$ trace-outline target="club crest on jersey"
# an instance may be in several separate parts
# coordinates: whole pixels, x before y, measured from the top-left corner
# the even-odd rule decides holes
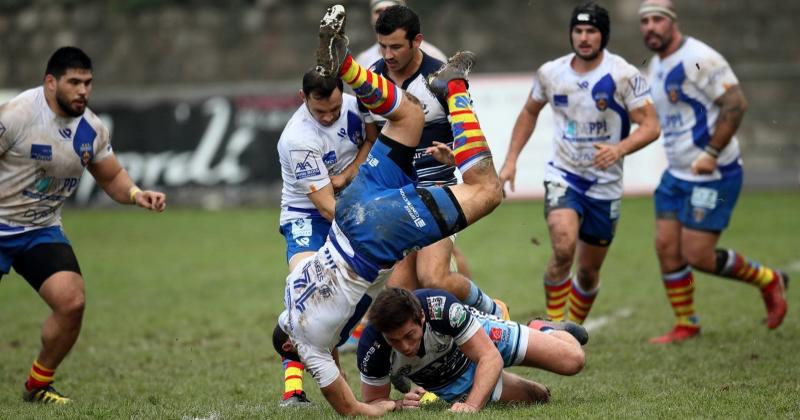
[[[693,210],[693,218],[696,223],[698,223],[702,222],[705,217],[706,213],[706,209],[698,207],[694,207]]]
[[[450,307],[449,312],[449,320],[450,326],[454,328],[458,328],[462,326],[466,320],[467,316],[464,306],[458,303],[455,303]]]
[[[52,161],[52,148],[50,145],[32,144],[30,154],[30,158],[34,160],[45,161]]]
[[[678,85],[668,85],[666,88],[668,98],[671,103],[677,103],[679,99],[680,93],[680,86]]]
[[[603,92],[595,92],[593,96],[594,97],[596,106],[598,110],[603,111],[607,109],[608,105],[608,98],[607,93]]]
[[[432,320],[441,320],[443,317],[443,312],[445,301],[445,297],[441,296],[430,296],[426,298],[430,315]]]
[[[82,144],[80,147],[81,154],[80,152],[81,160],[81,162],[83,166],[87,166],[90,161],[92,157],[92,145],[90,144]]]
[[[501,341],[503,336],[503,334],[502,329],[501,329],[497,327],[492,327],[490,330],[489,337],[493,342],[497,343]]]

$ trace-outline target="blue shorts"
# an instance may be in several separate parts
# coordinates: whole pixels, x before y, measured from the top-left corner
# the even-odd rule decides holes
[[[606,247],[610,245],[614,237],[617,224],[620,214],[621,200],[602,200],[589,197],[575,190],[570,186],[549,181],[544,182],[545,190],[545,219],[552,210],[567,208],[574,209],[580,218],[579,239],[591,245]]]
[[[308,216],[303,218],[294,219],[287,223],[281,225],[279,231],[284,237],[287,247],[286,258],[287,264],[295,254],[305,252],[313,252],[319,250],[325,242],[331,227],[331,222],[326,219],[315,210],[308,210]],[[296,211],[299,209],[292,209]]]
[[[19,254],[29,250],[37,245],[47,243],[61,243],[70,245],[70,243],[59,226],[52,226],[9,236],[0,236],[0,276],[9,272],[14,260]]]
[[[352,245],[355,251],[375,264],[390,265],[401,259],[408,253],[438,241],[464,228],[466,224],[463,212],[448,187],[417,187],[413,163],[414,149],[400,144],[381,135],[375,143],[353,182],[341,193],[336,205],[335,220]]]
[[[725,229],[728,225],[742,186],[743,176],[741,171],[730,174],[719,180],[704,182],[694,182],[682,180],[665,171],[654,195],[656,218],[661,219],[677,219],[687,228],[704,231],[719,232]]]
[[[504,367],[520,365],[524,359],[527,349],[529,331],[527,327],[512,321],[503,321],[495,318],[493,319],[480,319],[483,329],[495,345],[502,356]],[[473,384],[477,365],[470,361],[470,365],[464,373],[446,386],[440,388],[427,390],[435,393],[439,397],[450,402],[458,400],[469,393]],[[502,382],[500,378],[491,396],[491,401],[497,401],[502,393]]]

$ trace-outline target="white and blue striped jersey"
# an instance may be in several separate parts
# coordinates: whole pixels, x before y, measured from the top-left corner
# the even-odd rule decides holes
[[[596,168],[593,163],[595,152],[594,145],[600,143],[617,143],[629,135],[631,124],[629,112],[651,102],[650,89],[646,80],[635,67],[626,62],[623,58],[606,50],[600,65],[588,73],[577,73],[570,64],[575,54],[569,54],[544,64],[536,71],[530,95],[532,99],[541,103],[546,102],[551,105],[555,120],[552,157],[545,170],[545,181],[565,182],[577,191],[595,199],[614,200],[621,198],[623,190],[623,160],[604,170]]]
[[[738,85],[738,80],[727,61],[720,54],[704,43],[688,36],[683,45],[676,51],[664,59],[655,54],[648,67],[648,76],[653,88],[653,97],[656,109],[659,116],[670,173],[677,178],[689,181],[706,181],[720,179],[727,173],[741,171],[741,160],[738,139],[734,136],[717,158],[718,168],[712,174],[696,175],[691,172],[691,164],[709,142],[719,115],[719,107],[713,102],[724,94],[731,86]]]
[[[113,154],[109,140],[109,133],[98,117],[88,107],[82,116],[62,118],[55,114],[47,104],[43,86],[27,90],[0,107],[0,236],[12,235],[39,228],[61,225],[60,211],[65,200],[74,193],[87,165],[101,161]]]
[[[305,104],[301,105],[288,122],[282,133],[277,146],[281,167],[283,182],[281,204],[280,224],[282,225],[294,219],[306,217],[309,213],[317,210],[307,195],[324,187],[330,183],[330,176],[338,174],[353,162],[364,139],[364,124],[355,97],[348,94],[343,94],[343,102],[340,117],[335,123],[328,127],[323,126],[313,117]]]

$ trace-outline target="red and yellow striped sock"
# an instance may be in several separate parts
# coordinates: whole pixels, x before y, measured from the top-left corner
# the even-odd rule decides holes
[[[55,369],[50,369],[43,366],[35,359],[30,370],[29,377],[26,383],[26,387],[29,391],[33,389],[46,387],[54,381]]]
[[[718,268],[720,267],[717,274],[721,275],[727,278],[738,280],[755,286],[763,289],[773,282],[779,280],[779,275],[775,270],[761,265],[757,262],[748,259],[734,250],[730,249],[717,249]]]
[[[300,362],[295,361],[284,358],[282,360],[284,368],[284,387],[283,400],[290,398],[293,394],[303,392],[303,373],[304,365]]]
[[[460,171],[464,173],[477,163],[486,158],[491,158],[491,152],[476,116],[473,111],[470,97],[467,91],[465,80],[456,79],[448,82],[448,108],[453,136],[453,149],[455,161]]]
[[[686,266],[685,268],[676,272],[663,274],[662,279],[666,292],[668,298],[672,307],[677,321],[677,325],[690,326],[697,326],[699,322],[695,314],[693,303],[694,283],[692,270],[690,266]]]
[[[380,75],[375,73],[360,65],[348,54],[340,68],[339,77],[352,88],[354,92],[364,106],[373,113],[385,116],[390,114],[399,107],[402,97],[402,92],[395,84]]]
[[[568,320],[580,324],[584,322],[590,311],[600,288],[599,284],[593,291],[583,291],[578,284],[576,279],[573,279],[572,285],[569,296],[568,313]]]
[[[545,279],[544,283],[547,311],[547,317],[554,321],[563,321],[566,316],[566,303],[572,287],[571,277],[569,276],[562,280],[555,282]]]

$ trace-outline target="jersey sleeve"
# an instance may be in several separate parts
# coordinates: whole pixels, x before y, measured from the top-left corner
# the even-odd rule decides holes
[[[699,89],[704,92],[707,97],[713,101],[722,96],[731,86],[738,85],[739,82],[728,62],[717,52],[709,49],[702,57],[697,59],[695,65],[684,63],[687,76],[695,85]]]
[[[108,129],[100,122],[98,125],[98,136],[96,142],[95,153],[92,162],[95,163],[102,161],[108,157],[113,155],[113,150],[110,141],[110,134]],[[95,118],[99,123],[99,120],[96,116]]]
[[[649,103],[653,103],[650,85],[646,78],[642,75],[638,69],[630,65],[627,65],[620,88],[620,93],[624,104],[628,111],[634,110],[643,106]]]
[[[3,155],[7,151],[13,147],[16,141],[16,128],[22,125],[20,119],[20,115],[15,115],[11,103],[6,103],[1,105],[0,106],[0,155]]]
[[[379,332],[372,327],[368,325],[364,328],[358,344],[357,353],[357,363],[360,373],[361,381],[369,385],[380,386],[387,384],[390,380],[391,362],[391,348]]]
[[[544,103],[548,102],[547,99],[547,94],[545,90],[543,68],[539,68],[535,73],[533,79],[533,85],[530,94],[530,98],[537,102]]]
[[[471,338],[481,327],[479,322],[471,314],[467,307],[451,294],[443,290],[421,289],[415,292],[423,308],[428,324],[432,330],[444,335],[453,337],[456,344],[460,346]]]
[[[312,135],[311,131],[304,131],[302,136],[296,136],[289,139],[284,148],[284,158],[289,168],[286,172],[284,181],[289,187],[302,194],[309,194],[319,190],[330,183],[329,173],[322,159],[324,152],[321,145]]]

